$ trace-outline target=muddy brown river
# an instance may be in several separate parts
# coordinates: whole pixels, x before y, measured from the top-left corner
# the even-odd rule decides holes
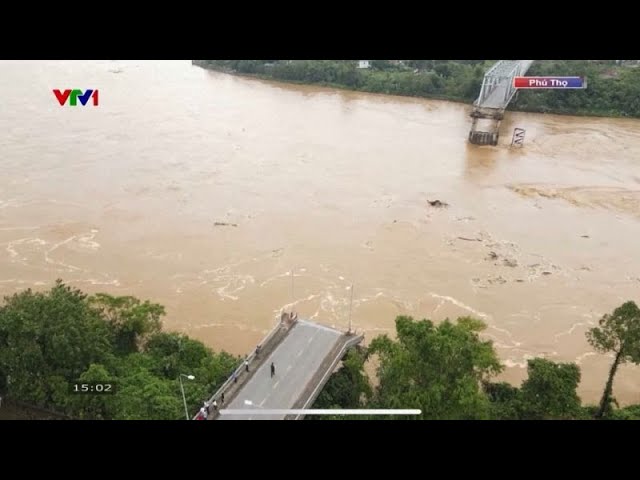
[[[249,351],[273,325],[280,310],[293,307],[304,317],[346,330],[349,321],[350,285],[354,284],[352,323],[367,339],[394,331],[394,318],[401,313],[434,320],[470,314],[487,321],[486,338],[492,338],[507,369],[502,378],[518,384],[526,375],[526,360],[538,356],[578,363],[582,369],[581,397],[594,403],[602,392],[611,358],[592,352],[584,333],[603,315],[627,300],[640,301],[640,121],[509,113],[502,127],[500,146],[478,147],[467,145],[469,105],[271,83],[206,71],[186,61],[148,61],[30,62],[2,61],[0,71],[0,295],[29,288],[49,288],[57,277],[86,291],[130,294],[166,305],[165,327],[191,334],[213,348],[240,354]],[[640,369],[624,365],[615,379],[614,394],[622,403],[640,402]],[[100,89],[100,106],[60,107],[51,90]],[[514,126],[527,129],[524,148],[508,147]],[[427,200],[447,201],[449,208],[432,208]]]

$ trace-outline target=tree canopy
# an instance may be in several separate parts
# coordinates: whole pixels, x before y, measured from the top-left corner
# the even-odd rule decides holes
[[[226,380],[241,359],[224,352],[214,353],[202,343],[182,334],[162,331],[161,318],[164,314],[163,306],[129,296],[119,297],[103,294],[91,297],[59,280],[49,291],[35,292],[29,289],[5,298],[0,308],[0,394],[81,419],[181,419],[185,416],[179,377],[192,374],[196,379],[183,381],[188,412],[194,413],[205,399]],[[587,339],[594,349],[614,356],[600,406],[583,406],[577,392],[582,373],[576,363],[560,363],[542,358],[529,359],[526,380],[519,386],[492,381],[503,369],[491,341],[482,338],[484,323],[468,316],[436,323],[426,319],[417,321],[407,316],[396,317],[396,338],[385,335],[374,338],[367,347],[358,347],[348,353],[315,402],[316,408],[415,408],[421,410],[420,419],[582,419],[587,418],[640,419],[640,405],[614,409],[613,382],[618,366],[625,362],[640,364],[640,308],[630,300],[601,318],[598,325],[587,332]],[[114,395],[82,395],[72,392],[72,384],[76,383],[115,382]],[[366,365],[371,365],[376,375],[371,379]]]
[[[453,321],[445,320],[437,325],[429,320],[414,321],[411,317],[400,316],[396,320],[396,339],[385,335],[374,338],[367,347],[345,360],[343,367],[332,376],[323,392],[316,401],[317,408],[419,408],[422,412],[421,419],[477,419],[534,420],[599,418],[600,407],[583,406],[577,391],[581,378],[580,368],[574,363],[559,363],[543,358],[529,359],[527,365],[527,377],[519,387],[503,382],[494,382],[492,378],[503,370],[491,342],[480,339],[484,324],[480,321],[465,317]],[[599,327],[592,328],[586,336],[598,351],[616,353],[612,368],[622,361],[637,362],[639,321],[638,308],[633,302],[627,302],[602,318]],[[640,419],[640,405],[634,405],[614,410],[607,399],[608,416],[613,419]],[[363,374],[367,360],[378,366],[373,380]],[[611,373],[604,394],[609,399],[611,393],[612,377]],[[340,418],[335,415],[324,418]]]
[[[76,418],[93,419],[184,419],[184,409],[178,377],[181,373],[193,375],[196,379],[185,384],[184,389],[189,411],[194,413],[204,400],[224,381],[240,360],[224,352],[216,354],[200,342],[180,334],[162,332],[161,317],[166,313],[161,305],[128,296],[118,297],[102,293],[91,297],[59,281],[47,292],[24,291],[5,298],[0,310],[0,391],[24,402],[61,412]],[[114,382],[116,387],[114,395],[82,395],[72,392],[71,386],[75,383]]]
[[[640,310],[634,302],[629,301],[614,310],[612,314],[606,314],[600,319],[598,327],[594,327],[587,332],[587,338],[589,342],[599,353],[614,353],[614,358],[597,414],[599,418],[603,417],[610,408],[612,388],[615,375],[620,364],[627,362],[640,364]]]

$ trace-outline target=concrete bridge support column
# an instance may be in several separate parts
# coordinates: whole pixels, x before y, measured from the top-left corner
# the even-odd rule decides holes
[[[478,145],[490,145],[495,146],[498,144],[500,124],[503,118],[503,111],[499,110],[495,110],[487,111],[487,109],[480,109],[475,107],[471,115],[473,120],[469,134],[469,142]]]

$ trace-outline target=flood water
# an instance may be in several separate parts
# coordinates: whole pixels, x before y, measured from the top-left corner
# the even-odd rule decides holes
[[[280,310],[294,306],[301,316],[347,330],[353,283],[352,324],[368,338],[394,331],[394,318],[401,313],[435,320],[469,314],[483,319],[508,370],[501,377],[518,384],[526,375],[526,360],[535,356],[580,363],[582,400],[595,403],[603,389],[611,358],[592,352],[584,333],[603,315],[627,300],[640,301],[640,121],[509,113],[502,125],[500,146],[478,147],[467,145],[469,105],[277,84],[206,71],[183,61],[0,62],[0,295],[29,288],[49,288],[58,277],[86,291],[130,294],[166,305],[165,328],[185,332],[212,347],[240,354],[249,351],[273,325]],[[640,402],[640,369],[623,365],[616,378],[613,394],[623,403]],[[60,107],[51,90],[99,89],[100,106]],[[514,126],[527,129],[522,149],[508,148]],[[447,201],[449,208],[432,208],[427,200]]]

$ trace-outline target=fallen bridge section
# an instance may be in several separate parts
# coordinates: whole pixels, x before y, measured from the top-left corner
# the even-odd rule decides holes
[[[479,96],[475,102],[471,116],[473,120],[469,135],[469,142],[478,145],[498,145],[500,124],[504,117],[505,110],[517,92],[514,83],[514,77],[525,75],[534,60],[500,60],[485,74]],[[479,121],[486,125],[480,126]]]

